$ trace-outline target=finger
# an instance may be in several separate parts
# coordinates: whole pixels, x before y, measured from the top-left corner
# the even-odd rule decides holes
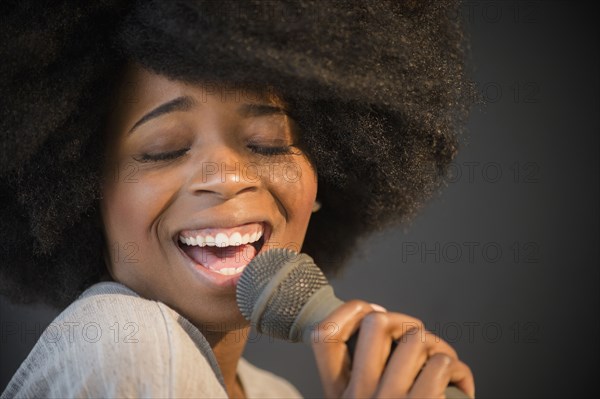
[[[350,378],[350,358],[345,343],[357,329],[365,315],[373,311],[369,303],[357,300],[347,302],[338,308],[318,325],[312,333],[311,344],[324,392],[326,397],[340,397],[348,385]]]
[[[463,362],[459,360],[458,362],[460,366],[465,372],[464,376],[461,378],[457,376],[451,375],[450,382],[469,396],[469,397],[474,398],[475,396],[475,388],[474,377],[472,371],[468,365]]]
[[[437,398],[444,398],[446,388],[450,382],[455,383],[459,389],[463,390],[468,395],[473,398],[474,396],[474,385],[471,371],[467,365],[460,361],[448,355],[441,353],[437,353],[428,359],[412,388],[409,395],[416,398],[426,397]]]
[[[402,336],[388,363],[387,367],[381,380],[377,394],[378,397],[386,397],[406,395],[409,391],[419,372],[428,358],[428,354],[427,341],[421,338],[421,329],[412,328]]]
[[[428,356],[432,356],[434,353],[441,352],[446,353],[454,358],[458,358],[456,351],[447,343],[439,337],[426,329],[423,323],[418,320],[400,313],[388,313],[391,323],[393,338],[399,346],[411,337],[418,338],[425,344]]]
[[[443,353],[453,358],[457,359],[456,352],[445,342],[430,332],[422,328],[411,328],[396,340],[398,344],[389,361],[380,383],[377,395],[383,397],[406,395],[409,391],[427,359],[435,353]]]
[[[366,315],[360,324],[360,330],[351,368],[352,370],[349,383],[344,396],[355,397],[372,397],[377,388],[382,373],[391,349],[391,341],[390,326],[389,319],[386,313],[378,312],[373,312]]]

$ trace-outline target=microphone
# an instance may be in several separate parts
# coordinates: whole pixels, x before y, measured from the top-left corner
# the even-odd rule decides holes
[[[237,284],[236,297],[238,306],[242,314],[260,333],[291,342],[310,342],[312,328],[345,302],[335,296],[332,286],[310,256],[287,249],[276,248],[264,252],[255,257],[245,268]],[[469,398],[466,394],[455,386],[449,385],[445,392],[447,399],[465,399]],[[352,359],[358,334],[358,330],[346,343]],[[398,343],[392,342],[392,351]]]

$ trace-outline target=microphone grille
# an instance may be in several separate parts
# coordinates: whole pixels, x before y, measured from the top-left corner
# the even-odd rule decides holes
[[[293,258],[298,255],[292,251],[284,249],[273,249],[264,252],[255,257],[245,268],[237,284],[236,293],[236,297],[238,305],[243,316],[250,321],[253,309],[259,297],[268,283],[286,261],[288,259]]]
[[[290,250],[277,248],[264,252],[253,259],[243,272],[237,286],[237,300],[239,308],[246,319],[253,320],[257,323],[256,327],[259,332],[281,339],[289,339],[291,327],[303,307],[312,295],[322,287],[328,284],[326,277],[316,265],[311,257],[305,254],[300,254]],[[266,301],[266,305],[256,308],[258,300]],[[260,314],[253,314],[256,310]]]

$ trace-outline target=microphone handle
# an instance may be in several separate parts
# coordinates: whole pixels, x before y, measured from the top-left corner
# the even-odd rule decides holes
[[[470,399],[469,396],[453,384],[450,384],[445,391],[445,397],[448,399]],[[360,329],[358,329],[349,339],[346,343],[351,359],[353,359]],[[398,345],[397,341],[393,340],[391,344],[390,357],[389,355],[386,361],[386,367],[391,355]]]

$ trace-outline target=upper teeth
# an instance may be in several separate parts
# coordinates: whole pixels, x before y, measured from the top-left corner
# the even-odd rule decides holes
[[[205,246],[215,246],[219,247],[234,246],[256,242],[262,237],[263,231],[260,230],[251,234],[246,234],[242,235],[238,232],[235,232],[228,236],[226,233],[218,233],[215,235],[197,235],[194,237],[189,237],[179,236],[179,240],[187,245],[204,247]]]

